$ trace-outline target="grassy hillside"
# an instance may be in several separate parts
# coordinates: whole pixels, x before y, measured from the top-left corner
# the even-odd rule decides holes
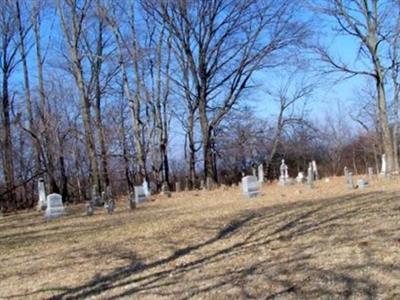
[[[174,194],[172,198],[155,197],[155,201],[140,205],[136,211],[129,211],[123,198],[119,201],[116,212],[111,217],[99,209],[93,217],[84,216],[82,205],[67,207],[68,216],[47,223],[38,212],[26,212],[0,218],[0,299],[68,299],[91,298],[100,299],[139,298],[144,299],[165,298],[184,299],[192,297],[213,299],[250,298],[274,299],[347,298],[400,298],[400,187],[398,179],[374,182],[365,190],[348,191],[342,178],[335,178],[328,182],[320,181],[312,191],[302,186],[281,187],[274,185],[264,185],[262,197],[250,200],[242,198],[239,188],[223,188],[210,192],[191,192]]]

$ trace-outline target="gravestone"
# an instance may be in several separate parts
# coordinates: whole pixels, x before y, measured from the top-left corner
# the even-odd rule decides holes
[[[357,183],[359,188],[362,189],[366,188],[368,186],[368,182],[363,178],[362,178],[358,180]]]
[[[256,197],[260,196],[260,184],[256,176],[247,176],[242,178],[242,187],[243,195],[248,198]]]
[[[257,170],[255,166],[252,166],[252,173],[255,178],[257,174]]]
[[[288,168],[286,164],[284,159],[282,159],[282,164],[281,162],[280,170],[279,185],[285,186],[286,185],[290,183],[288,172]]]
[[[151,195],[150,192],[149,188],[148,183],[145,179],[142,185],[144,193],[146,196],[147,197],[149,197]]]
[[[354,189],[355,187],[354,188],[353,176],[352,172],[348,172],[348,188],[350,189]]]
[[[387,175],[386,159],[386,155],[384,154],[382,154],[381,160],[382,158],[381,171],[381,175],[386,177]]]
[[[37,209],[38,211],[45,210],[46,208],[46,194],[45,190],[44,179],[42,178],[40,178],[38,182],[38,192],[39,200],[37,205]]]
[[[314,159],[312,162],[312,168],[313,172],[314,180],[319,180],[319,176],[316,162]]]
[[[310,162],[307,172],[308,170],[307,175],[307,184],[309,188],[312,188],[313,186],[314,178],[314,174],[312,166],[312,165]]]
[[[372,167],[368,167],[368,175],[369,181],[372,181],[373,179],[373,168]]]
[[[62,201],[62,196],[58,194],[54,193],[47,196],[47,205],[45,215],[47,219],[51,219],[59,217],[65,214],[65,212]]]
[[[263,164],[260,164],[258,167],[258,181],[262,183],[264,182],[264,171]]]
[[[176,182],[175,185],[175,190],[176,192],[180,192],[181,191],[180,182]]]
[[[143,186],[136,186],[134,187],[135,199],[135,203],[138,204],[139,204],[146,201],[147,199],[146,193],[145,192]]]
[[[305,178],[304,175],[304,173],[302,172],[298,172],[298,174],[296,178],[296,182],[299,183],[303,183]]]
[[[346,183],[350,182],[349,181],[349,172],[347,166],[345,166],[344,169],[344,174]]]

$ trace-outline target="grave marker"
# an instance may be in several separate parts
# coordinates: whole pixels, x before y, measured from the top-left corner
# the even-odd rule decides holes
[[[65,214],[65,212],[62,201],[62,196],[56,193],[54,193],[47,196],[47,205],[45,215],[47,219],[51,219],[59,217]]]
[[[312,161],[312,165],[314,180],[319,180],[319,176],[316,162],[315,160]]]
[[[145,192],[143,186],[136,186],[134,187],[135,199],[135,203],[138,204],[139,204],[146,201],[147,199],[146,193]]]
[[[368,182],[363,178],[362,178],[358,180],[357,183],[359,188],[362,189],[366,188],[368,186]]]
[[[313,187],[314,177],[313,169],[312,167],[312,163],[310,163],[308,168],[307,177],[307,186],[308,184],[309,188],[312,188]]]
[[[298,172],[298,174],[296,178],[296,182],[299,183],[303,183],[305,178],[304,175],[304,173],[302,172]]]
[[[149,197],[151,195],[150,192],[149,188],[148,183],[145,179],[142,185],[143,189],[143,191],[146,197]]]
[[[286,160],[282,159],[282,164],[281,162],[280,170],[279,185],[285,186],[286,185],[290,183],[288,172],[288,167],[285,163],[285,161]]]
[[[353,189],[355,188],[354,185],[353,178],[353,174],[352,172],[348,172],[348,185],[349,189]]]
[[[40,178],[38,182],[38,192],[39,200],[37,205],[37,209],[38,211],[45,210],[46,208],[47,201],[46,200],[46,194],[45,190],[44,179],[42,178]]]
[[[382,154],[381,160],[382,158],[381,171],[381,175],[385,176],[386,178],[387,174],[386,159],[386,154]]]
[[[349,172],[347,166],[345,166],[344,169],[344,174],[346,182],[347,184],[349,181]]]
[[[243,195],[248,198],[256,197],[260,196],[260,185],[257,179],[257,177],[253,176],[247,176],[242,178],[242,187]]]
[[[258,181],[262,183],[264,182],[264,171],[263,164],[260,164],[258,167]]]

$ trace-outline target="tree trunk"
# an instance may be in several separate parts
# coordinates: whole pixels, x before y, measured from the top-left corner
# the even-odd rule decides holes
[[[188,174],[188,179],[189,187],[187,188],[191,189],[195,188],[196,174],[196,151],[194,139],[194,119],[193,114],[189,113],[188,121],[187,138],[189,144],[187,148],[187,152]]]
[[[43,58],[41,52],[41,42],[40,25],[37,16],[33,16],[32,19],[35,40],[36,60],[38,79],[40,105],[39,103],[40,111],[40,120],[43,126],[43,130],[41,134],[43,138],[39,138],[37,142],[40,150],[42,149],[41,153],[42,157],[42,161],[46,170],[49,181],[50,193],[58,193],[59,189],[56,178],[54,161],[52,150],[52,145],[54,146],[50,137],[50,133],[49,122],[47,114],[47,105],[46,94],[44,85],[43,66]],[[41,142],[44,142],[42,147]]]
[[[216,183],[216,177],[214,173],[213,162],[211,136],[212,128],[210,128],[207,115],[206,106],[206,102],[205,91],[201,90],[199,93],[199,111],[200,123],[202,135],[203,157],[204,175],[204,179],[206,183],[209,179],[214,183]]]
[[[11,132],[10,107],[8,88],[8,78],[9,74],[7,70],[3,70],[2,91],[2,109],[1,113],[3,130],[4,134],[3,141],[4,145],[3,160],[3,164],[4,170],[3,170],[6,188],[9,193],[9,198],[13,206],[15,201],[14,185],[15,187],[14,175],[13,150]]]
[[[125,123],[123,118],[122,116],[120,131],[121,140],[123,155],[123,156],[125,175],[129,192],[133,192],[133,183],[131,178],[130,173],[129,165],[130,163],[128,155],[129,154],[128,149],[126,138],[126,137]],[[123,112],[120,114],[123,115]]]
[[[109,186],[110,182],[108,173],[108,169],[107,150],[105,136],[104,127],[101,115],[101,98],[99,78],[96,81],[96,105],[94,106],[96,122],[97,127],[99,136],[100,146],[100,151],[101,173],[101,181],[104,191],[105,187]]]
[[[16,3],[17,19],[18,25],[18,29],[20,41],[20,53],[23,67],[24,89],[25,98],[28,120],[29,127],[29,131],[33,134],[32,143],[34,147],[35,153],[35,168],[38,173],[41,167],[40,158],[41,151],[40,150],[40,143],[35,124],[34,119],[32,107],[32,103],[30,87],[28,66],[26,58],[27,54],[25,46],[25,34],[21,18],[21,13],[19,4],[19,0]]]
[[[275,134],[273,138],[271,150],[271,152],[266,163],[266,172],[267,178],[271,178],[272,176],[271,172],[272,170],[271,168],[274,157],[279,143],[283,128],[283,119],[284,107],[281,106],[280,113],[279,112],[276,128]]]
[[[377,95],[379,115],[378,115],[381,128],[383,144],[383,148],[386,155],[387,161],[387,167],[389,172],[393,172],[396,170],[394,156],[392,136],[390,130],[388,123],[387,109],[385,93],[383,78],[381,75],[377,79]],[[380,74],[380,71],[377,72]]]
[[[398,74],[398,67],[396,64],[393,68],[392,72],[393,92],[393,109],[394,113],[393,136],[393,143],[394,165],[394,171],[397,175],[399,172],[399,161],[398,154],[399,156],[398,141],[398,137],[399,117],[400,85],[397,80]],[[397,58],[397,46],[395,43],[393,52],[396,58]],[[397,42],[397,39],[395,39],[395,42]]]
[[[100,78],[102,65],[103,47],[103,25],[101,21],[99,23],[99,28],[97,44],[95,64],[95,104],[94,108],[95,112],[96,124],[98,131],[100,146],[101,182],[103,186],[104,191],[110,183],[108,172],[107,150],[105,136],[104,128],[102,120],[101,111],[101,98],[102,96],[101,91]]]

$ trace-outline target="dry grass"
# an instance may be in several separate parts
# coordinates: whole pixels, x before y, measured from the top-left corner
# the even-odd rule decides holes
[[[239,188],[220,189],[212,192],[195,192],[174,194],[170,200],[160,197],[139,207],[136,211],[129,211],[125,203],[120,201],[115,215],[109,216],[99,209],[93,217],[83,216],[83,206],[68,207],[69,216],[48,222],[37,212],[27,212],[0,218],[0,299],[70,299],[91,298],[98,299],[141,298],[145,299],[164,298],[185,299],[190,297],[214,299],[249,298],[275,299],[346,298],[362,299],[377,298],[400,299],[400,218],[399,179],[373,182],[367,189],[348,191],[341,178],[334,178],[328,183],[321,181],[312,190],[302,186],[279,187],[275,185],[264,185],[262,198],[247,200],[242,197]]]

